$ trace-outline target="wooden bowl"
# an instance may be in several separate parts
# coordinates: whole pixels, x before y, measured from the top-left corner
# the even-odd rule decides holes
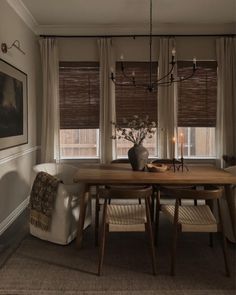
[[[164,164],[158,163],[156,164],[148,164],[146,165],[149,172],[165,172],[168,168],[168,166]]]

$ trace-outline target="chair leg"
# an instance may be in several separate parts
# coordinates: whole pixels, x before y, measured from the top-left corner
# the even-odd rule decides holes
[[[105,200],[103,214],[103,218],[101,232],[101,236],[99,248],[99,257],[98,272],[99,277],[101,274],[102,268],[104,257],[105,243],[107,227],[106,221],[107,207],[107,200]]]
[[[150,214],[149,203],[147,199],[145,199],[146,209],[147,219],[147,223],[145,223],[145,228],[147,233],[149,237],[150,250],[151,254],[152,262],[153,275],[156,275],[157,272],[156,267],[156,259],[154,243],[153,231],[152,227],[151,218]]]
[[[96,194],[95,212],[95,246],[98,246],[99,234],[99,213],[100,209],[99,198],[98,194]]]
[[[209,233],[209,246],[213,248],[214,244],[214,240],[213,237],[214,239],[213,233]],[[209,206],[212,212],[213,212],[213,201],[211,200],[206,200],[205,203],[207,203],[205,204]]]
[[[229,264],[228,254],[227,247],[227,243],[225,235],[223,231],[222,232],[222,244],[224,259],[225,264],[226,276],[229,277],[230,277],[231,274]]]
[[[175,211],[173,227],[173,238],[172,243],[171,260],[171,275],[174,276],[175,274],[176,256],[177,239],[178,237],[178,213],[180,202],[180,200],[178,199],[176,199],[175,207]]]
[[[151,220],[153,223],[155,218],[154,217],[155,213],[154,215],[155,211],[154,209],[155,207],[155,192],[153,192],[151,198],[151,207],[150,212],[151,216]]]
[[[156,205],[155,220],[154,237],[154,241],[156,247],[158,245],[159,231],[159,226],[160,210],[160,191],[157,192]]]
[[[230,277],[231,274],[230,269],[228,255],[227,247],[227,243],[225,235],[223,219],[222,212],[220,204],[220,200],[218,198],[217,201],[219,215],[219,219],[222,229],[222,246],[224,258],[226,274],[226,276]]]
[[[197,206],[197,199],[194,199],[194,206]]]

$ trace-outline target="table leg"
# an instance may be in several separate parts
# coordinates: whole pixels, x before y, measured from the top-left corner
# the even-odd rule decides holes
[[[225,197],[228,205],[229,213],[230,224],[232,225],[232,230],[234,235],[234,239],[236,239],[236,221],[235,210],[235,206],[234,193],[232,188],[231,185],[226,185],[224,186],[225,190]]]
[[[76,244],[77,248],[81,248],[82,244],[83,234],[84,223],[86,214],[86,210],[88,202],[90,197],[88,189],[88,187],[87,187],[84,193],[83,197],[81,197],[80,204],[80,213],[78,223],[77,236],[76,240]]]

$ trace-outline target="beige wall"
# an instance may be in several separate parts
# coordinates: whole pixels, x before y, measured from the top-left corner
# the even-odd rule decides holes
[[[41,76],[39,50],[37,37],[33,33],[5,1],[0,0],[0,43],[5,42],[10,45],[16,38],[20,41],[22,49],[27,53],[24,55],[14,48],[10,50],[7,54],[0,53],[0,58],[20,69],[28,75],[28,144],[15,147],[0,151],[0,234],[3,225],[7,223],[20,205],[24,202],[29,194],[31,179],[31,170],[36,161],[36,156],[40,140],[41,106]],[[91,39],[87,38],[74,39],[66,38],[59,40],[59,48],[60,60],[69,61],[98,61],[99,58],[96,38]],[[199,37],[183,38],[178,36],[177,41],[177,53],[179,59],[190,59],[195,55],[199,59],[215,59],[215,38]],[[116,59],[119,60],[120,55],[123,54],[126,60],[148,60],[149,56],[148,38],[114,38],[113,42],[115,50]],[[158,38],[154,38],[153,43],[153,57],[158,56]]]
[[[17,212],[22,203],[24,202],[29,194],[31,177],[31,170],[36,160],[37,147],[39,144],[37,137],[37,117],[40,117],[40,109],[36,109],[40,104],[41,97],[40,92],[41,87],[40,85],[41,77],[38,42],[34,34],[25,24],[6,2],[8,1],[0,1],[0,43],[5,42],[9,45],[15,40],[19,40],[22,48],[26,53],[25,55],[21,54],[17,49],[13,48],[4,55],[0,50],[0,58],[11,64],[27,74],[28,78],[28,144],[23,145],[3,150],[0,151],[0,234],[3,229],[3,227],[7,225]]]
[[[98,61],[99,57],[98,53],[97,40],[96,38],[80,38],[76,39],[72,38],[61,38],[59,41],[59,50],[60,60],[65,61]],[[215,37],[176,37],[176,47],[178,59],[192,59],[195,55],[198,60],[214,60],[216,56],[215,49]],[[126,60],[131,61],[149,61],[149,38],[137,37],[135,39],[131,38],[113,38],[114,52],[117,60],[119,60],[121,54],[123,54]],[[153,37],[153,42],[152,51],[153,59],[158,56],[159,37]]]

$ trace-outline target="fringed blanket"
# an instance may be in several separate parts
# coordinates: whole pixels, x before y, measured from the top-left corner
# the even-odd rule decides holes
[[[37,227],[38,227],[45,231],[49,231],[51,224],[51,219],[57,193],[58,186],[60,182],[60,180],[49,174],[44,172],[39,172],[36,177],[33,184],[30,196],[30,223]]]

